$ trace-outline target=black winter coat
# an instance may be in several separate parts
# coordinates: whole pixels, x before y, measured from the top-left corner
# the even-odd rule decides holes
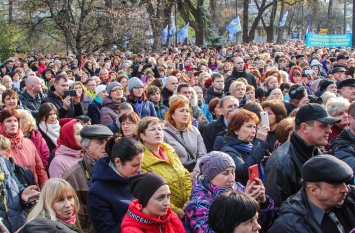
[[[255,78],[252,73],[247,73],[245,69],[241,72],[237,71],[236,68],[234,68],[231,75],[226,79],[224,90],[224,93],[228,94],[229,93],[229,89],[232,82],[232,81],[236,80],[240,78],[244,78],[247,80],[248,84],[254,86],[255,90],[257,89],[257,82]]]
[[[307,146],[302,139],[297,136],[295,132],[291,136],[290,140],[286,142],[275,151],[274,151],[272,155],[266,164],[265,170],[266,176],[264,186],[265,186],[266,194],[270,196],[275,202],[275,210],[277,210],[288,197],[295,194],[299,191],[302,186],[301,182],[301,173],[303,164],[309,160],[313,156],[321,154],[321,152],[318,148],[313,151],[313,146]]]
[[[283,204],[280,209],[279,215],[268,232],[277,233],[323,233],[320,227],[314,218],[307,199],[306,193],[303,186],[295,195],[287,199]],[[341,208],[349,223],[351,223],[353,228],[355,227],[355,186],[348,185],[349,193],[344,203]]]
[[[222,114],[220,117],[220,118],[206,125],[203,130],[202,135],[204,143],[206,147],[207,153],[211,152],[213,150],[213,146],[215,141],[218,134],[227,128],[226,124],[224,122],[224,118]]]
[[[38,111],[41,105],[42,101],[44,97],[42,93],[37,94],[37,95],[36,99],[29,95],[26,89],[23,93],[19,94],[19,100],[21,103],[23,109],[30,111],[33,117],[37,120],[38,120]]]

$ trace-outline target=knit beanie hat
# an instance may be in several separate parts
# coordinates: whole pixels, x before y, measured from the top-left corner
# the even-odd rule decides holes
[[[226,169],[230,167],[235,167],[235,164],[232,158],[227,154],[223,152],[217,151],[213,151],[202,157],[202,160],[201,160],[199,165],[201,173],[207,181],[211,181],[213,178]]]
[[[128,85],[128,91],[131,92],[131,91],[134,87],[141,86],[143,87],[144,86],[142,81],[138,78],[137,77],[133,77],[129,80]]]
[[[319,85],[319,89],[322,91],[325,91],[329,85],[334,84],[335,84],[335,81],[331,79],[322,79],[324,80],[320,81]]]
[[[128,182],[130,191],[133,195],[143,207],[145,207],[152,196],[162,185],[168,185],[167,181],[162,177],[159,175],[152,172],[146,172],[148,173],[139,174],[128,178]]]
[[[109,96],[111,92],[114,87],[118,86],[122,87],[122,86],[119,82],[115,81],[113,82],[111,82],[111,83],[107,85],[106,90],[108,94]]]
[[[96,87],[95,90],[95,95],[97,95],[106,89],[106,86],[104,85],[100,85]]]

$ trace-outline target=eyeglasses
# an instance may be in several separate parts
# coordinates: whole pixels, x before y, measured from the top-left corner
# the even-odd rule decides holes
[[[117,89],[112,89],[111,92],[123,91],[122,90],[124,89],[120,88],[115,88]]]
[[[304,87],[300,86],[295,89],[289,92],[291,95],[295,95],[297,92],[305,90],[304,89]]]

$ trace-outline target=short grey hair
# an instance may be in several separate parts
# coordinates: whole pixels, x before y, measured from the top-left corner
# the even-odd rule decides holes
[[[81,143],[82,148],[88,148],[90,146],[91,140],[92,139],[86,138],[82,138]]]
[[[345,109],[347,111],[350,105],[350,102],[346,99],[342,97],[334,97],[336,98],[331,98],[327,101],[326,108],[328,112],[329,115],[333,117],[337,115],[340,112]]]

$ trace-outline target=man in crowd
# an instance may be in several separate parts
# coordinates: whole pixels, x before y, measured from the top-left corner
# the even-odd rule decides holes
[[[232,96],[226,96],[222,98],[220,102],[219,107],[221,111],[221,117],[216,120],[212,122],[205,126],[202,135],[207,151],[207,152],[211,152],[213,150],[213,146],[216,138],[218,134],[226,129],[227,129],[227,123],[226,118],[228,114],[228,112],[239,107],[239,100]]]
[[[232,75],[227,78],[225,84],[224,89],[224,93],[229,93],[229,88],[232,82],[240,78],[244,78],[247,80],[248,84],[254,86],[255,90],[257,89],[257,83],[255,78],[251,73],[247,73],[245,68],[243,59],[239,57],[235,57],[237,58],[234,58],[234,68],[232,72]]]
[[[336,67],[331,70],[330,69],[330,74],[332,74],[334,79],[335,81],[336,79],[337,84],[341,81],[347,78],[346,77],[344,74],[346,70],[345,68],[341,67]]]
[[[81,145],[85,154],[83,159],[66,170],[62,178],[69,182],[76,192],[80,202],[79,219],[84,232],[89,233],[94,233],[95,231],[90,219],[89,215],[87,211],[87,195],[92,182],[91,175],[92,169],[98,159],[102,157],[107,156],[105,149],[106,144],[109,138],[113,136],[112,131],[108,127],[101,125],[88,125],[83,128],[80,132],[80,136],[82,137]]]
[[[342,54],[341,54],[337,56],[337,63],[343,66],[347,66],[347,61],[349,57],[346,56]]]
[[[173,95],[176,90],[178,86],[178,81],[176,77],[174,76],[168,76],[165,87],[162,89],[161,93],[163,101],[163,104],[168,107],[169,107],[169,98]]]
[[[26,88],[20,95],[19,93],[19,99],[24,109],[30,111],[32,115],[35,119],[38,119],[38,111],[41,105],[41,104],[43,97],[42,90],[42,86],[40,78],[36,76],[30,76],[25,80]]]
[[[206,104],[210,104],[209,103],[213,98],[217,97],[221,99],[224,95],[224,90],[223,92],[224,84],[224,78],[221,74],[217,73],[213,73],[211,77],[212,79],[212,84],[207,90],[207,92],[205,96],[205,100]]]
[[[305,87],[299,84],[295,84],[291,86],[288,92],[289,96],[289,101],[284,101],[284,105],[285,105],[287,111],[287,115],[289,115],[292,111],[305,105],[309,103],[309,100]]]
[[[48,96],[44,99],[43,98],[42,104],[48,102],[52,103],[57,107],[58,111],[58,117],[61,118],[75,118],[75,117],[80,115],[84,115],[84,112],[82,106],[80,102],[80,97],[78,97],[64,96],[64,91],[70,90],[69,89],[69,87],[68,80],[65,74],[60,74],[55,77],[54,85],[53,83],[53,85],[48,92]]]
[[[343,98],[348,99],[351,104],[355,99],[355,79],[347,79],[342,81],[338,84],[338,88],[340,91],[340,93]]]
[[[328,233],[341,232],[345,233],[352,232],[355,227],[355,186],[346,184],[349,180],[353,178],[353,171],[346,163],[330,155],[319,155],[308,160],[302,167],[302,188],[292,197],[287,200],[281,207],[280,214],[268,232],[277,233],[319,232]]]
[[[295,130],[292,134],[289,141],[286,142],[275,151],[273,153],[266,166],[265,171],[266,175],[265,182],[266,192],[275,202],[275,207],[280,207],[283,202],[290,196],[296,193],[301,187],[300,179],[302,166],[306,162],[312,157],[321,154],[319,147],[324,146],[328,144],[328,135],[332,132],[330,128],[332,124],[340,122],[341,119],[330,117],[324,107],[318,104],[310,103],[300,108],[296,114],[295,121]]]

